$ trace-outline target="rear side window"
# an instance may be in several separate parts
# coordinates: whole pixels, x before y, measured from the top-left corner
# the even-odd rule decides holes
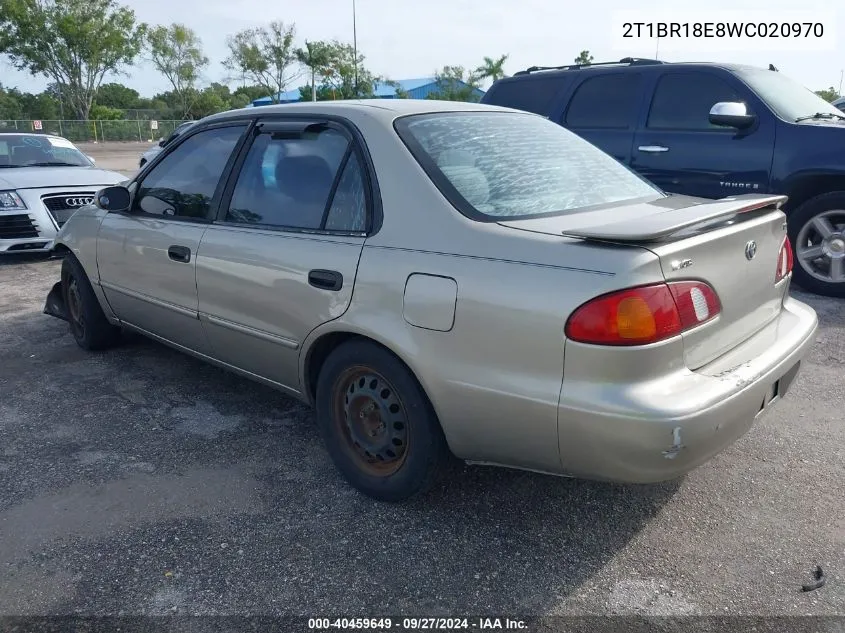
[[[725,128],[713,125],[709,121],[709,111],[718,102],[732,102],[743,101],[732,87],[713,73],[697,72],[689,73],[669,73],[659,79],[649,111],[647,127],[655,129],[706,130],[730,131]]]
[[[634,73],[619,73],[588,78],[578,86],[565,114],[564,125],[571,128],[596,128],[625,129],[631,127],[636,119],[636,114],[640,98],[641,75]]]
[[[485,98],[484,103],[517,109],[537,114],[547,115],[551,109],[554,99],[568,83],[568,79],[560,76],[554,77],[546,77],[515,78],[497,82],[488,92]]]
[[[615,159],[569,130],[540,116],[525,113],[469,112],[414,115],[398,119],[395,125],[401,137],[432,180],[459,211],[474,220],[491,221],[573,213],[580,210],[661,197],[662,193]]]
[[[247,154],[234,189],[225,220],[229,222],[278,228],[319,229],[356,232],[366,230],[366,203],[363,170],[345,134],[331,128],[307,133],[293,139],[289,133],[261,133],[255,139]]]

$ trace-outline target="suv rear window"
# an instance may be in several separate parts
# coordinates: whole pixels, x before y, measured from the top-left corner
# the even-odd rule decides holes
[[[554,99],[570,81],[559,76],[534,77],[506,79],[495,83],[486,94],[482,102],[521,110],[537,114],[548,115]]]
[[[470,111],[413,115],[400,118],[395,123],[397,132],[438,187],[456,208],[470,218],[483,221],[537,217],[572,213],[580,210],[661,197],[661,192],[615,159],[575,134],[540,116],[519,113]]]

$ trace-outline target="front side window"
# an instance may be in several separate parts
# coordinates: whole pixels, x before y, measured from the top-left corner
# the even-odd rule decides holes
[[[141,182],[135,200],[136,209],[144,213],[171,217],[210,220],[212,200],[228,161],[243,132],[245,125],[237,125],[204,130],[188,138],[154,166]]]
[[[812,116],[819,113],[829,115],[834,118],[841,116],[842,103],[837,107],[827,102],[812,91],[798,82],[779,72],[759,69],[743,69],[736,72],[736,76],[752,89],[777,115],[788,121],[794,121],[799,118],[807,116]]]
[[[225,219],[230,222],[271,227],[319,230],[364,231],[366,221],[363,174],[356,152],[350,151],[350,143],[346,136],[338,130],[321,126],[294,136],[289,132],[263,132],[257,136],[247,154],[236,183]]]
[[[613,158],[577,135],[542,117],[529,114],[494,112],[453,112],[409,116],[398,119],[396,125],[397,132],[432,179],[456,207],[469,217],[489,221],[571,213],[587,208],[624,203],[646,198],[657,199],[664,194]]]
[[[736,102],[743,101],[732,87],[720,78],[710,73],[699,72],[689,73],[669,73],[660,78],[655,91],[648,116],[647,127],[655,129],[702,130],[717,130],[726,131],[726,128],[711,124],[709,120],[709,112],[715,104],[721,102]]]

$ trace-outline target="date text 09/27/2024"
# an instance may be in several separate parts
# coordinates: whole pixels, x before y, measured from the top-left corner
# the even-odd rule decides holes
[[[518,619],[490,617],[467,618],[419,617],[410,618],[309,618],[307,627],[311,630],[342,630],[400,631],[433,630],[437,631],[452,630],[526,630],[528,625],[524,620]]]

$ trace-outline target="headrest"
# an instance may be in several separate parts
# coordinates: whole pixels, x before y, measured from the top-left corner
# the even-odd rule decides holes
[[[466,200],[473,206],[477,208],[482,206],[489,200],[490,194],[490,190],[488,180],[482,171],[474,166],[458,165],[450,165],[448,166],[441,166],[441,170],[451,183]]]
[[[471,153],[465,150],[459,150],[451,149],[449,150],[445,150],[438,155],[437,160],[437,165],[442,168],[446,166],[474,166],[476,163],[475,159]]]
[[[324,197],[331,186],[333,179],[333,174],[327,162],[322,157],[311,155],[302,156],[288,156],[280,160],[277,164],[275,173],[277,186],[287,194],[296,194],[296,197],[303,197],[310,198],[316,196]]]

